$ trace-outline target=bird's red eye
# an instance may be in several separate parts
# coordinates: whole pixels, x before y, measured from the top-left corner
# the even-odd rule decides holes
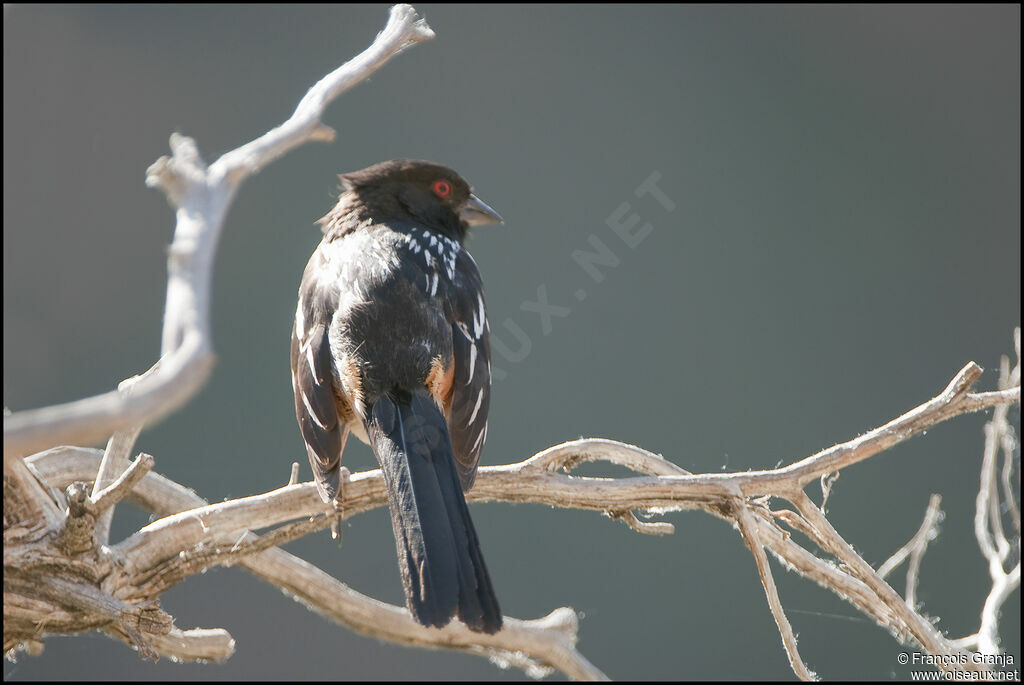
[[[450,184],[446,181],[442,180],[438,180],[433,185],[433,191],[440,197],[444,198],[450,195],[452,189]]]

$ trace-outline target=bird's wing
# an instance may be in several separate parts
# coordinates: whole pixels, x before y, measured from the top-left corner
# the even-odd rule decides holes
[[[451,404],[448,408],[447,420],[459,476],[465,491],[472,487],[486,435],[491,383],[489,333],[481,278],[475,263],[467,251],[461,250],[458,258],[451,305],[452,341],[454,371]]]
[[[313,316],[316,309],[312,300],[317,294],[308,288],[304,278],[293,328],[291,344],[291,368],[296,414],[319,492],[324,501],[330,501],[338,491],[340,458],[346,435],[344,426],[339,425],[337,401],[333,386],[332,359],[327,325]]]

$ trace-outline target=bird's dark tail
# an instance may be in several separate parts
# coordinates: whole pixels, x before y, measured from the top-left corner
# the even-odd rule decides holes
[[[417,621],[426,626],[444,627],[455,614],[473,631],[494,633],[501,629],[502,615],[482,555],[457,473],[448,430],[442,413],[424,389],[410,395],[383,396],[374,403],[367,417],[367,431],[371,446],[381,467],[389,495],[389,505],[407,606]]]

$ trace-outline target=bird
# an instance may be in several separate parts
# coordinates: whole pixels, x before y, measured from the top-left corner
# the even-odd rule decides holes
[[[302,275],[291,341],[291,373],[297,419],[320,496],[326,502],[334,502],[341,485],[341,455],[350,433],[370,446],[383,472],[406,606],[417,622],[428,627],[444,627],[456,616],[472,631],[493,634],[502,628],[502,615],[463,493],[473,486],[487,430],[491,379],[489,333],[481,275],[464,242],[470,227],[504,222],[453,169],[424,160],[396,159],[340,175],[341,192],[334,207],[318,221],[323,234]]]

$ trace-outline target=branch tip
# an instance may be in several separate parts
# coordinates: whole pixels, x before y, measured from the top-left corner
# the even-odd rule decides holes
[[[318,142],[324,142],[328,143],[333,142],[336,136],[336,132],[333,128],[322,123],[320,123],[311,130],[309,136],[310,140]]]
[[[973,361],[969,361],[951,381],[942,394],[948,400],[959,398],[968,392],[973,385],[983,373],[983,369]]]
[[[546,629],[555,630],[564,634],[573,646],[577,643],[579,624],[579,616],[575,610],[570,607],[561,607],[552,611],[547,615],[533,622]]]
[[[411,42],[420,42],[433,39],[436,35],[424,18],[420,17],[416,9],[411,5],[404,3],[394,5],[390,10],[389,21],[385,31],[394,27],[405,26],[410,33],[409,38]]]

